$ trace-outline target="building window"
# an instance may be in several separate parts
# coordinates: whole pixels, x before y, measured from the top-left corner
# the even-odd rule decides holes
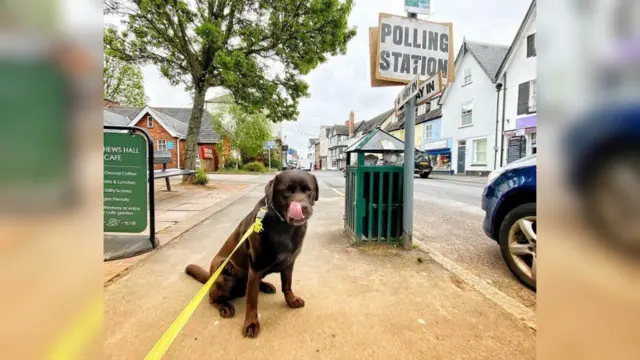
[[[536,102],[537,104],[536,95],[536,79],[530,81],[519,84],[518,95],[517,114],[520,115],[527,114],[531,114],[536,112]]]
[[[527,58],[534,57],[536,57],[537,54],[536,49],[536,43],[535,38],[536,34],[535,33],[528,36],[527,37]]]
[[[533,80],[529,82],[530,86],[529,107],[529,113],[533,113],[536,112],[536,80]]]
[[[168,150],[167,145],[167,140],[161,139],[160,138],[157,142],[157,150],[160,151],[166,151]]]
[[[153,128],[153,119],[149,114],[147,117],[147,128]]]
[[[472,77],[471,70],[472,69],[468,68],[464,70],[464,85],[469,84],[472,82]]]
[[[474,150],[474,163],[477,164],[486,164],[487,162],[487,139],[480,139],[478,140],[474,140],[473,144]]]
[[[425,139],[429,139],[433,137],[432,128],[432,124],[428,124],[426,125],[425,126]]]
[[[461,110],[461,126],[467,126],[472,125],[472,120],[473,102],[469,102],[467,103],[462,105]]]
[[[530,137],[531,149],[531,154],[537,154],[537,133],[531,133]]]

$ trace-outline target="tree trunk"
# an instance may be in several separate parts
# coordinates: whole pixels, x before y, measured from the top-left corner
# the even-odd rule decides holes
[[[197,154],[197,147],[201,124],[204,111],[204,106],[206,91],[206,87],[196,85],[195,92],[194,101],[191,114],[189,121],[186,142],[185,169],[195,170]],[[185,184],[192,183],[196,175],[184,175],[182,183]]]

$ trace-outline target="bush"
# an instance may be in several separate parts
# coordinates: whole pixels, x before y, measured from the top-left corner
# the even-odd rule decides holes
[[[197,185],[206,185],[209,181],[209,180],[206,173],[202,168],[198,168],[196,172],[195,179],[194,177],[193,183]]]
[[[227,169],[236,169],[236,165],[238,165],[239,168],[242,165],[235,159],[229,159],[225,161],[225,164],[224,168]]]
[[[243,170],[250,172],[258,172],[263,173],[267,171],[266,167],[260,162],[255,161],[247,164],[243,167]]]
[[[271,162],[271,168],[274,169],[280,169],[281,167],[281,163],[279,159],[273,159],[272,157]],[[269,163],[269,161],[268,159],[264,161],[264,165],[268,167]]]

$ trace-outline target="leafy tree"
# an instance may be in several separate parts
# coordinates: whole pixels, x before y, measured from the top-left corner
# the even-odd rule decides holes
[[[262,153],[264,148],[265,142],[271,138],[271,131],[270,122],[264,113],[260,112],[250,113],[246,111],[238,105],[232,104],[220,108],[216,113],[212,114],[214,128],[221,136],[225,136],[229,139],[232,148],[240,151],[242,158],[253,158]]]
[[[122,0],[111,2],[107,12],[123,17],[125,30],[119,33],[112,28],[107,30],[104,41],[106,51],[125,61],[157,65],[164,76],[174,85],[183,84],[193,95],[193,106],[188,128],[185,165],[189,169],[195,169],[197,138],[202,119],[206,90],[211,87],[224,87],[232,93],[236,102],[249,112],[264,111],[269,120],[276,122],[296,119],[298,100],[308,95],[308,84],[301,78],[327,59],[329,55],[345,54],[348,41],[355,36],[355,28],[348,27],[347,20],[353,6],[353,0]]]
[[[139,67],[134,64],[127,63],[111,56],[105,55],[103,76],[104,84],[104,97],[118,102],[126,106],[143,107],[148,100],[144,93],[143,76]]]

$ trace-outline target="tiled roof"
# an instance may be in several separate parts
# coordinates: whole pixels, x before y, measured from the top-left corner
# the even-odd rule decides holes
[[[359,127],[353,132],[357,133],[362,132],[363,135],[368,133],[374,129],[382,124],[395,110],[394,108],[386,111],[369,120],[366,121]]]
[[[349,135],[348,126],[344,125],[334,125],[333,127],[333,131],[334,131],[336,135]]]
[[[152,115],[156,117],[169,128],[167,130],[185,138],[187,137],[188,124],[191,113],[191,108],[179,108],[157,107],[151,107]],[[104,111],[104,122],[106,125],[108,121],[122,121],[122,118],[115,120],[115,116],[120,116],[128,119],[129,123],[135,119],[144,108],[120,107],[115,108],[110,108]],[[220,136],[214,131],[213,126],[212,119],[208,113],[204,110],[198,141],[200,143],[216,143],[220,142]]]
[[[126,117],[110,111],[112,109],[106,110],[108,109],[104,109],[103,112],[104,121],[104,125],[119,126],[127,126],[130,122],[130,120]]]
[[[438,118],[442,117],[442,108],[438,108],[436,109],[420,115],[416,117],[415,125],[418,125],[424,122]],[[384,131],[391,132],[405,128],[405,118],[404,116],[396,122],[388,125]]]
[[[510,46],[502,45],[481,43],[479,42],[465,41],[468,50],[476,60],[481,67],[492,82],[495,82],[498,70]]]

